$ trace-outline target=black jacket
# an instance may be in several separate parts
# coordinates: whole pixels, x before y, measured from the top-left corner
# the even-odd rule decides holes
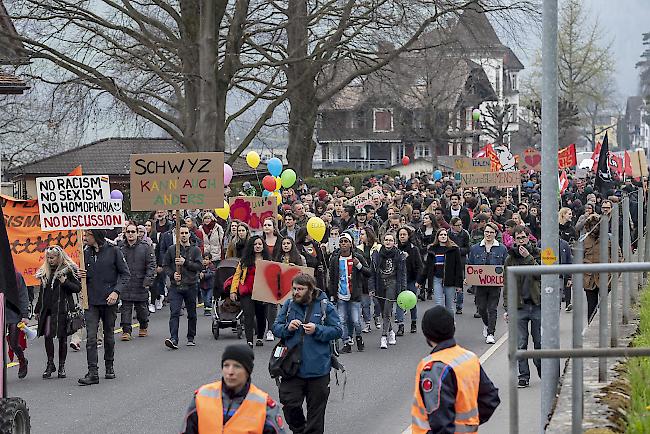
[[[125,258],[131,274],[129,281],[120,296],[123,301],[132,301],[139,302],[149,300],[149,293],[148,288],[152,285],[155,275],[156,261],[152,247],[142,241],[138,241],[131,247],[127,241],[121,241],[118,246]]]
[[[468,230],[470,226],[471,220],[469,212],[467,208],[461,206],[459,215],[457,216],[461,219],[463,226],[464,229]],[[451,212],[451,208],[449,207],[450,208],[445,208],[445,210],[444,215],[447,222],[450,222],[452,217]]]
[[[48,281],[42,280],[40,287],[38,299],[35,309],[39,316],[39,321],[37,330],[39,336],[45,335],[45,319],[47,315],[51,316],[51,325],[52,329],[55,333],[55,337],[61,338],[67,336],[65,329],[66,314],[75,304],[72,294],[81,292],[81,285],[76,275],[76,271],[66,267],[51,277]],[[61,283],[59,277],[64,274],[66,277],[65,283]]]
[[[470,236],[468,230],[463,229],[458,233],[454,233],[452,230],[448,231],[449,238],[456,243],[460,250],[461,259],[464,265],[465,264],[467,256],[469,252],[471,246],[470,241]]]
[[[96,252],[94,248],[87,246],[84,250],[84,256],[87,273],[87,277],[88,297],[89,305],[107,305],[107,298],[111,292],[117,292],[119,295],[124,290],[129,281],[130,273],[128,266],[120,250],[117,246],[105,242]]]
[[[352,291],[350,301],[358,302],[361,301],[361,296],[363,292],[363,282],[367,280],[371,275],[371,271],[362,253],[357,249],[352,249],[353,258],[357,258],[362,267],[360,268],[353,266],[352,277]],[[329,285],[328,290],[329,296],[337,299],[338,293],[338,287],[340,279],[339,263],[340,255],[340,249],[336,249],[331,256],[329,266]]]
[[[371,274],[369,282],[369,290],[374,292],[379,297],[386,297],[386,292],[380,270],[384,246],[377,251],[373,252],[371,256]],[[406,259],[404,254],[398,249],[398,254],[395,255],[396,287],[395,293],[398,294],[407,289],[407,284]]]
[[[150,237],[155,245],[155,255],[157,262],[157,266],[162,266],[162,262],[164,251],[161,252],[161,243],[163,235],[174,227],[173,221],[166,220],[166,224],[163,226],[161,231],[157,231],[157,221],[153,221],[153,228],[152,233]]]
[[[422,258],[420,251],[413,243],[409,241],[405,246],[398,245],[398,247],[406,256],[407,282],[416,281],[423,267],[423,263]]]
[[[191,286],[198,284],[199,279],[198,276],[203,267],[202,262],[202,256],[199,248],[194,245],[185,246],[181,245],[180,251],[180,255],[185,258],[185,262],[181,268],[181,282],[178,286],[174,278],[174,274],[176,271],[175,259],[176,255],[176,246],[172,245],[167,250],[163,260],[163,265],[165,272],[169,276],[173,287],[180,287],[186,289]]]
[[[462,288],[463,286],[464,267],[461,259],[460,250],[457,246],[446,249],[445,256],[443,278],[443,286]],[[423,271],[418,278],[418,282],[421,286],[424,284],[428,276],[433,274],[435,270],[435,251],[433,250],[435,246],[432,246],[428,251],[427,259]]]

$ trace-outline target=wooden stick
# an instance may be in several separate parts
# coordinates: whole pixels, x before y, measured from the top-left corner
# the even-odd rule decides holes
[[[77,231],[77,244],[79,251],[79,262],[80,270],[85,270],[85,263],[83,235],[83,231],[79,228]],[[89,307],[88,301],[87,278],[81,278],[81,300],[82,308],[86,311]]]
[[[179,259],[180,255],[180,229],[181,225],[180,210],[175,210],[176,216],[176,224],[175,228],[176,240],[176,249],[175,258]],[[181,267],[180,265],[176,265],[176,272],[180,274],[181,272]]]

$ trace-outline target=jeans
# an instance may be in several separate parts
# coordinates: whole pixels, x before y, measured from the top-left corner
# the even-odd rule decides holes
[[[100,319],[103,323],[104,353],[104,359],[106,367],[112,367],[114,360],[114,350],[115,346],[114,333],[115,323],[117,316],[117,304],[113,305],[90,305],[89,309],[85,310],[85,314],[87,334],[86,348],[88,369],[89,373],[97,374],[98,370],[98,360],[97,335]]]
[[[365,323],[370,323],[373,317],[377,318],[381,316],[381,310],[379,304],[378,299],[367,294],[362,294],[361,300],[362,312],[362,316]],[[373,313],[371,318],[371,303],[373,303]]]
[[[188,325],[187,336],[188,340],[193,340],[196,334],[197,317],[196,308],[198,285],[195,284],[180,292],[176,286],[170,286],[168,294],[170,309],[170,317],[169,321],[170,337],[173,342],[178,343],[178,334],[180,313],[184,302],[187,313]]]
[[[212,308],[212,304],[213,288],[209,287],[211,288],[205,289],[200,289],[200,294],[202,298],[204,305],[204,309],[208,310]]]
[[[454,313],[454,304],[456,296],[456,288],[449,286],[443,286],[443,278],[434,277],[433,281],[433,285],[434,299],[435,305],[441,305],[447,308],[453,315]]]
[[[338,300],[337,307],[338,312],[343,328],[342,340],[345,341],[352,338],[356,331],[356,337],[361,336],[361,325],[360,320],[361,306],[361,302],[346,301]]]
[[[455,302],[457,311],[458,310],[462,310],[464,301],[464,291],[462,288],[461,290],[456,292],[456,297]]]
[[[396,316],[395,316],[397,324],[403,324],[405,315],[405,310],[400,308],[399,306],[396,306]],[[412,291],[417,297],[417,290],[415,286],[416,281],[407,281],[407,290]],[[412,322],[417,322],[417,303],[410,311],[410,317]]]
[[[293,434],[323,434],[325,431],[324,427],[325,421],[325,413],[330,390],[329,384],[330,378],[329,374],[324,376],[312,378],[301,378],[297,376],[289,378],[282,378],[279,387],[279,395],[280,401],[283,407],[283,412],[287,423]],[[306,418],[303,409],[303,402],[306,400],[307,417]]]
[[[501,287],[479,286],[475,286],[476,294],[476,302],[478,307],[478,311],[483,321],[484,325],[486,325],[488,329],[487,331],[488,335],[494,335],[496,326],[497,316],[497,308],[501,292]]]
[[[144,301],[139,302],[129,301],[123,301],[120,309],[121,317],[120,324],[124,333],[132,333],[132,323],[133,309],[135,309],[137,319],[140,325],[140,329],[147,329],[149,316],[148,306],[148,302]]]
[[[522,308],[518,309],[518,349],[527,349],[528,345],[528,339],[529,329],[528,325],[530,322],[530,332],[533,342],[534,349],[541,349],[541,306],[525,303]],[[530,380],[530,373],[528,359],[522,359],[518,360],[519,379]],[[533,362],[537,369],[539,375],[541,378],[541,359],[534,357]]]

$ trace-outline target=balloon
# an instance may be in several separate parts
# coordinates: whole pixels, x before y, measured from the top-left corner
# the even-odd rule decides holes
[[[402,163],[405,167],[406,166],[410,163],[410,160],[409,156],[405,155],[402,159]]]
[[[274,177],[269,175],[268,175],[264,177],[262,181],[262,185],[266,190],[270,191],[270,192],[275,190],[276,186],[276,182]]]
[[[433,177],[436,181],[441,179],[442,177],[442,172],[439,170],[435,170],[433,173]]]
[[[270,195],[275,196],[277,201],[277,205],[281,205],[282,201],[282,196],[279,191],[275,191],[271,193],[270,194]]]
[[[295,171],[292,169],[287,169],[282,172],[281,179],[283,188],[289,188],[295,184],[297,176],[296,175]]]
[[[309,235],[315,240],[319,242],[322,241],[326,231],[326,227],[324,222],[321,218],[317,217],[311,217],[307,223],[307,230]]]
[[[404,310],[409,310],[416,306],[417,301],[417,297],[413,292],[409,290],[405,290],[400,293],[397,298],[397,302],[398,306]]]
[[[246,160],[248,164],[251,168],[255,169],[259,166],[260,162],[260,157],[258,153],[254,151],[249,151],[246,156]]]
[[[224,162],[224,178],[223,176],[224,182],[224,186],[228,186],[230,183],[232,179],[233,175],[233,171],[232,167],[228,164]]]
[[[479,121],[481,117],[481,113],[479,109],[474,109],[472,112],[472,117],[474,121]]]
[[[267,168],[270,174],[274,177],[280,176],[280,175],[282,171],[282,164],[281,160],[275,157],[268,160],[267,164]]]
[[[262,193],[262,197],[266,197],[270,195],[271,193],[270,191],[266,190],[265,189]]]
[[[110,198],[116,200],[123,200],[123,194],[121,191],[117,190],[113,190],[110,194]]]
[[[279,190],[281,188],[282,184],[281,179],[280,177],[276,177],[275,179],[276,183],[276,187],[275,190]]]
[[[214,210],[218,217],[219,217],[224,220],[227,220],[229,216],[230,212],[230,207],[228,203],[229,202],[224,201],[224,205],[223,208],[217,208]]]

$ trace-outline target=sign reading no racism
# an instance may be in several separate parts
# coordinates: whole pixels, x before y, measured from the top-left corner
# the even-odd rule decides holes
[[[461,173],[461,187],[515,187],[519,185],[521,181],[521,176],[519,171],[502,171],[498,172],[474,173]]]
[[[224,166],[224,152],[197,152],[193,153],[131,154],[130,165],[131,209],[141,211],[157,210],[161,209],[170,210],[206,208],[215,208],[223,206],[224,196],[223,174]]]
[[[110,184],[108,175],[91,176],[40,177],[36,179],[37,195],[40,217],[41,230],[46,231],[84,229],[110,229],[114,227],[123,225],[122,200],[113,200],[110,196]]]

